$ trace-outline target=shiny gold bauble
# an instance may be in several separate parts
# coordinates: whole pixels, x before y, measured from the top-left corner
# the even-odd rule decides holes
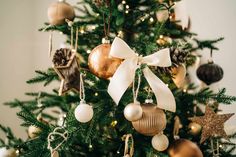
[[[116,58],[109,56],[111,45],[106,43],[104,44],[102,44],[94,48],[91,52],[88,59],[88,64],[91,72],[97,76],[101,78],[108,79],[113,76],[113,75],[121,63],[122,61],[122,59]]]
[[[144,135],[149,136],[153,136],[159,133],[165,129],[166,125],[166,116],[163,110],[159,109],[155,104],[149,103],[147,104],[145,104],[141,105],[143,112],[142,118],[136,121],[132,122],[132,124],[136,131]]]
[[[66,22],[65,20],[67,19],[71,21],[74,19],[75,15],[74,8],[70,5],[68,3],[61,1],[57,1],[59,2],[52,3],[48,9],[48,15],[49,23],[52,25],[61,25],[65,23]]]
[[[201,125],[198,124],[194,122],[192,122],[188,125],[189,131],[189,132],[191,135],[195,135],[195,136],[200,134],[202,128]]]
[[[177,67],[175,67],[171,69],[171,70],[173,77],[172,79],[176,86],[179,88],[183,87],[185,82],[186,73],[186,69],[185,65],[180,65]]]
[[[198,146],[194,143],[188,140],[184,139],[179,139],[175,141],[174,141],[169,148],[168,152],[170,157],[203,157],[203,155],[201,151]]]
[[[172,39],[170,37],[161,35],[157,40],[158,41],[156,41],[158,45],[163,46],[169,45],[172,44]]]

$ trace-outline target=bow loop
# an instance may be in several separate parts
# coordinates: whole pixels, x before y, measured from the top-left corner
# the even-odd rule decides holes
[[[116,37],[113,42],[111,48],[110,55],[114,57],[119,57],[117,58],[125,59],[118,68],[113,76],[110,81],[108,88],[108,92],[117,105],[119,102],[122,96],[133,81],[135,77],[135,71],[139,68],[141,64],[145,64],[151,66],[167,67],[171,65],[170,53],[168,48],[158,51],[153,54],[143,57],[144,56],[139,56],[120,38]],[[176,108],[175,99],[171,91],[150,69],[146,65],[146,67],[142,69],[144,76],[149,84],[155,95],[157,101],[158,107],[170,111],[175,112]]]

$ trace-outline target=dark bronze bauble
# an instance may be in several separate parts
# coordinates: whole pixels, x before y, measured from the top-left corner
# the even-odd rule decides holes
[[[115,58],[109,55],[111,47],[111,45],[107,43],[104,44],[102,44],[94,48],[91,52],[88,59],[88,63],[90,71],[97,76],[101,78],[108,79],[113,76],[113,75],[121,63],[123,59]]]
[[[169,148],[168,152],[170,157],[203,157],[203,155],[201,151],[197,145],[191,141],[189,140],[183,139],[179,139],[175,141],[174,141]]]
[[[220,81],[223,77],[223,70],[219,65],[212,63],[214,62],[209,62],[206,64],[204,64],[200,66],[197,70],[197,75],[199,79],[208,85],[209,85],[216,82]]]
[[[74,19],[75,15],[74,9],[71,5],[67,3],[62,1],[57,1],[59,2],[52,3],[48,9],[48,15],[49,23],[52,25],[61,25],[65,23],[66,22],[65,20],[67,19],[71,21]]]
[[[132,122],[132,124],[136,131],[144,135],[149,136],[153,136],[161,132],[165,129],[166,125],[166,116],[163,110],[158,108],[157,105],[150,103],[146,104],[141,105],[143,111],[142,118],[136,121]]]

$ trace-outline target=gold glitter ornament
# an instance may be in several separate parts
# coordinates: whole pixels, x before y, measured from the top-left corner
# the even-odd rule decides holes
[[[190,118],[191,121],[197,123],[202,126],[202,132],[201,139],[200,143],[202,143],[207,139],[213,136],[219,136],[225,138],[227,138],[227,135],[224,129],[224,124],[228,119],[234,115],[234,113],[226,114],[219,115],[214,112],[210,107],[206,106],[206,108],[205,115],[203,116]]]

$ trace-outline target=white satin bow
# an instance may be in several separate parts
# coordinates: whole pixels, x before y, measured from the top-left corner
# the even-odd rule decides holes
[[[150,55],[143,57],[138,56],[122,39],[116,37],[113,42],[111,47],[110,54],[113,57],[125,59],[118,68],[113,76],[110,81],[108,88],[108,92],[117,105],[119,102],[122,96],[133,81],[135,76],[135,72],[138,67],[139,69],[139,64],[146,64],[150,66],[154,66],[165,67],[171,66],[170,52],[168,48],[163,49]],[[176,106],[175,99],[170,89],[146,66],[142,71],[146,79],[155,95],[157,101],[158,107],[170,111],[175,112]]]

